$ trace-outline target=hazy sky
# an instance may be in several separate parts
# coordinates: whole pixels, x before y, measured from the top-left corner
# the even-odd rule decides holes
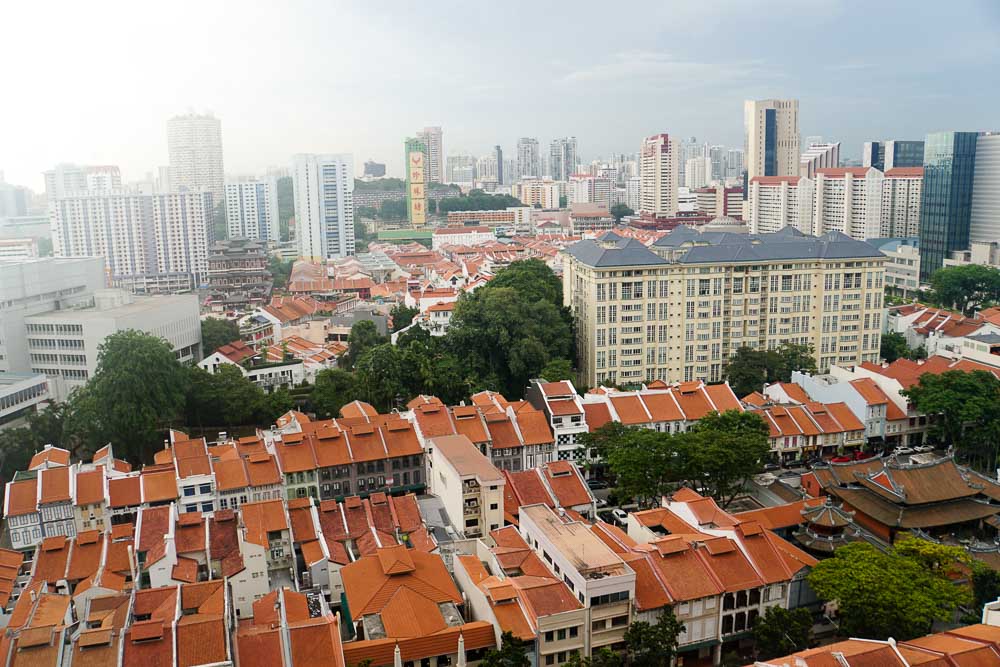
[[[801,133],[843,141],[846,156],[860,156],[862,141],[883,138],[917,139],[936,129],[998,129],[1000,120],[1000,2],[763,1],[547,2],[306,2],[290,0],[265,8],[263,2],[38,2],[3,0],[0,60],[4,65],[0,102],[0,165],[8,181],[42,189],[41,171],[59,162],[120,165],[126,179],[137,179],[167,161],[165,121],[177,112],[211,110],[222,119],[226,173],[252,173],[271,165],[285,165],[294,152],[352,152],[359,172],[365,158],[388,162],[390,174],[401,170],[403,138],[425,125],[442,125],[446,152],[483,153],[497,142],[512,153],[518,136],[536,136],[544,146],[555,136],[576,135],[585,161],[619,151],[636,151],[643,135],[665,132],[742,147],[742,101],[747,98],[799,97]]]

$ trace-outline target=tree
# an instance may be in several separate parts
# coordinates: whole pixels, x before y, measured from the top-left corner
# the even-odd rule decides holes
[[[888,332],[883,334],[881,340],[880,355],[887,363],[891,363],[900,358],[909,358],[910,350],[905,338],[902,334],[895,332]]]
[[[678,464],[678,447],[680,436],[646,429],[626,428],[613,443],[608,442],[606,461],[615,478],[615,494],[620,497],[637,498],[641,506],[659,502],[660,498],[672,491],[681,474]]]
[[[758,413],[729,410],[723,413],[712,412],[700,419],[688,432],[676,435],[680,443],[680,458],[684,476],[695,486],[700,486],[725,509],[742,490],[749,478],[760,470],[761,462],[769,455],[769,427]]]
[[[262,422],[266,424],[274,423],[279,417],[295,407],[295,403],[289,390],[284,387],[279,387],[271,393],[264,396],[258,407],[258,419]]]
[[[627,647],[628,663],[631,667],[656,667],[669,664],[676,654],[679,636],[685,629],[683,623],[679,622],[670,608],[666,608],[660,615],[655,625],[640,621],[633,622],[625,632],[624,639]]]
[[[438,203],[437,199],[430,198],[427,203],[427,210],[429,214],[437,214]]]
[[[584,657],[578,652],[574,652],[566,663],[566,667],[623,667],[624,663],[623,656],[606,646],[598,649],[593,652],[591,657]]]
[[[185,422],[202,426],[225,426],[229,427],[252,423],[264,404],[265,398],[264,392],[243,374],[240,368],[232,364],[222,364],[216,373],[212,374],[197,366],[187,368]]]
[[[379,211],[379,217],[384,220],[405,220],[408,214],[407,209],[407,205],[405,199],[400,199],[396,200],[382,200]]]
[[[403,380],[403,368],[397,348],[387,342],[368,350],[357,362],[355,375],[359,392],[370,404],[384,412],[389,412],[395,405],[397,397],[401,397],[404,391]]]
[[[528,301],[544,300],[562,309],[562,282],[545,262],[538,259],[529,259],[514,262],[497,274],[489,283],[490,288],[495,289],[508,287],[514,289]]]
[[[833,557],[820,561],[808,576],[808,582],[819,598],[836,603],[841,635],[866,638],[907,640],[930,633],[933,622],[951,619],[955,609],[973,601],[969,587],[956,585],[949,577],[956,569],[967,566],[969,558],[963,548],[932,545],[936,548],[928,552],[926,541],[915,538],[907,538],[884,552],[866,542],[855,542],[841,547],[835,551]],[[923,557],[932,552],[933,558]],[[909,544],[912,540],[923,544]]]
[[[791,654],[808,648],[811,641],[813,620],[810,611],[802,607],[791,610],[775,605],[768,608],[764,615],[756,618],[752,628],[758,660],[767,660]]]
[[[559,200],[559,208],[566,208],[567,204],[567,197],[564,195],[560,195]]]
[[[634,210],[626,205],[619,203],[610,207],[610,213],[616,222],[620,222],[624,217],[634,215]]]
[[[550,382],[556,382],[564,380],[573,380],[575,374],[573,371],[571,362],[566,359],[551,359],[540,372],[540,377]]]
[[[982,610],[985,605],[1000,598],[1000,573],[979,561],[973,561],[973,568],[972,585],[974,601],[974,606],[969,623],[977,623],[982,617]]]
[[[206,317],[201,322],[202,346],[203,357],[208,356],[224,345],[240,339],[240,333],[238,324],[234,321],[212,317]]]
[[[501,210],[511,207],[523,206],[522,202],[513,196],[500,194],[496,195],[488,194],[478,189],[473,189],[467,196],[447,197],[442,198],[437,204],[437,211],[444,216],[449,212],[458,211]]]
[[[356,399],[356,381],[353,374],[341,369],[325,369],[317,373],[315,379],[312,391],[309,397],[309,402],[316,414],[322,418],[337,417],[342,406]]]
[[[374,322],[370,320],[360,320],[353,324],[347,340],[348,346],[347,352],[340,358],[341,366],[347,370],[352,370],[359,359],[369,350],[377,346],[388,342],[388,337],[380,334]]]
[[[974,264],[946,267],[939,269],[932,274],[930,281],[934,296],[942,306],[957,309],[967,315],[972,315],[975,310],[997,302],[1000,297],[1000,270],[987,266]]]
[[[505,631],[502,635],[499,648],[488,650],[481,663],[482,667],[529,667],[531,663],[528,657],[524,642],[515,636],[509,631]]]
[[[291,176],[278,178],[276,182],[278,215],[279,219],[279,231],[280,241],[289,241],[289,220],[294,217],[294,186]]]
[[[182,414],[185,401],[184,367],[177,363],[171,344],[163,339],[135,330],[126,330],[110,334],[99,347],[97,369],[81,397],[81,406],[95,421],[94,426],[100,439],[113,444],[116,454],[137,462],[148,460],[147,453],[162,441],[162,432]]]
[[[272,274],[273,287],[276,289],[282,289],[286,287],[289,280],[294,260],[288,260],[283,261],[273,254],[268,257],[268,271]]]
[[[415,316],[419,313],[419,309],[414,307],[409,307],[404,304],[400,303],[391,308],[390,315],[392,322],[392,331],[395,333],[405,328],[411,324]]]
[[[785,343],[772,350],[764,350],[745,347],[739,347],[727,364],[725,371],[727,380],[737,395],[742,396],[761,390],[764,383],[781,382],[789,382],[794,371],[815,373],[817,369],[814,352],[810,346]]]
[[[1000,431],[1000,380],[990,372],[977,370],[970,372],[953,370],[938,374],[924,373],[918,382],[902,392],[918,412],[936,417],[931,426],[931,435],[946,446],[953,446],[981,471],[992,471],[997,462],[997,436]]]

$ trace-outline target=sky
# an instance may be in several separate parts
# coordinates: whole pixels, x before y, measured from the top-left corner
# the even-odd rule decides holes
[[[61,162],[119,165],[126,180],[138,180],[167,162],[166,120],[175,114],[210,111],[222,120],[225,169],[231,175],[260,173],[270,165],[285,166],[296,152],[352,153],[359,173],[366,158],[387,163],[390,175],[402,173],[402,140],[428,124],[443,126],[445,152],[483,155],[496,143],[513,155],[518,136],[537,137],[544,148],[553,137],[576,136],[583,161],[638,149],[642,137],[661,132],[741,148],[743,99],[799,98],[801,134],[843,142],[842,155],[859,158],[864,140],[921,138],[929,131],[1000,129],[1000,3],[995,0],[934,2],[661,0],[654,2],[395,2],[290,1],[269,3],[173,0],[168,3],[4,0],[0,58],[4,70],[0,109],[0,167],[9,182],[42,190],[41,172]]]

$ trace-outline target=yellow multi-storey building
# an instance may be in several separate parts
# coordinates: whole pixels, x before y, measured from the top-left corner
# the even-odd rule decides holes
[[[789,227],[772,234],[754,235],[700,231],[681,226],[647,247],[642,242],[608,233],[596,240],[580,241],[563,251],[564,302],[575,318],[581,384],[592,386],[603,384],[633,385],[658,379],[669,382],[698,380],[721,382],[727,360],[741,347],[772,349],[784,343],[804,344],[812,347],[821,373],[833,365],[852,365],[879,359],[885,257],[870,244],[833,232],[814,238]]]

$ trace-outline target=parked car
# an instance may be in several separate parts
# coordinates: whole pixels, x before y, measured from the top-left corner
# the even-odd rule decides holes
[[[620,525],[625,526],[627,522],[627,518],[628,514],[623,509],[617,508],[611,511],[614,518]]]
[[[607,481],[600,479],[588,479],[586,482],[588,487],[592,490],[606,489],[610,486]]]
[[[894,450],[894,453],[898,456],[906,455],[910,455],[914,453],[914,450],[908,447],[902,447]]]
[[[915,452],[922,453],[928,453],[933,451],[935,447],[928,445],[922,445],[913,448]]]
[[[781,469],[780,465],[776,463],[766,463],[763,467],[763,471],[769,472],[776,471]]]

